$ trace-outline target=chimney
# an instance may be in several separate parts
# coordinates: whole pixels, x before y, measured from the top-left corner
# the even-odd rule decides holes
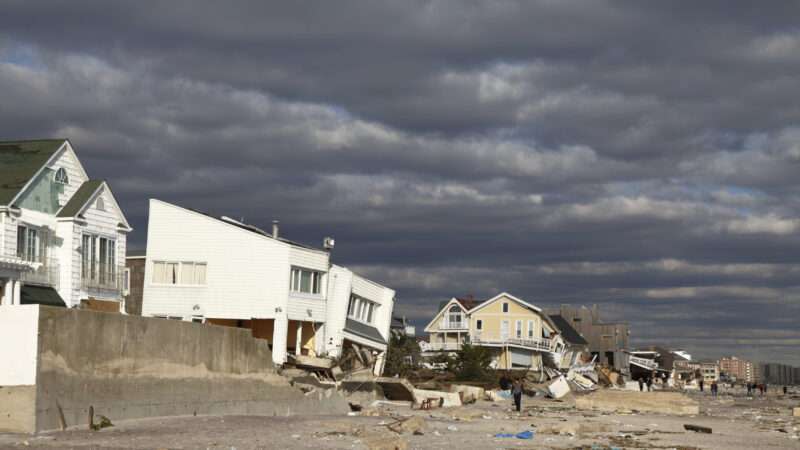
[[[272,223],[272,236],[274,239],[278,239],[279,235],[279,221],[277,220],[273,220]]]

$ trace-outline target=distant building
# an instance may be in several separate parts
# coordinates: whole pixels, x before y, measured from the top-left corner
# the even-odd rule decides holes
[[[129,251],[126,257],[125,273],[124,280],[124,309],[127,314],[132,315],[142,315],[142,309],[143,288],[144,284],[146,259],[145,251]]]
[[[734,356],[721,358],[718,362],[721,374],[725,375],[733,381],[752,383],[756,381],[755,375],[754,364],[749,361]]]
[[[405,316],[399,317],[392,317],[391,328],[391,332],[393,335],[400,336],[415,337],[415,326],[411,325],[407,320]]]
[[[584,338],[588,341],[590,351],[596,358],[597,362],[619,369],[627,368],[627,356],[622,351],[628,348],[630,331],[627,323],[617,322],[601,322],[599,308],[595,305],[590,309],[584,306],[574,307],[567,305],[562,305],[559,310],[548,311],[548,314],[560,315]]]
[[[792,385],[800,383],[800,380],[794,378],[796,369],[787,365],[776,363],[761,363],[760,368],[761,376],[760,381],[770,384],[785,385]]]
[[[720,377],[720,370],[718,365],[716,361],[699,361],[700,369],[701,373],[705,382],[709,383],[713,381],[719,381]]]

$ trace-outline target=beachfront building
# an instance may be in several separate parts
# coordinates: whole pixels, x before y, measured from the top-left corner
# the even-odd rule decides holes
[[[132,231],[107,182],[89,178],[69,140],[0,141],[0,305],[37,304],[67,307],[80,307],[120,313],[123,308],[123,278],[127,235]]]

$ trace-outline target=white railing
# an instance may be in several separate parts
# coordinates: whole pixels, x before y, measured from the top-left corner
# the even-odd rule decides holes
[[[629,363],[634,364],[639,366],[650,370],[654,370],[658,368],[658,364],[654,360],[650,359],[633,356],[629,356]]]
[[[125,266],[117,266],[113,267],[100,265],[94,273],[82,273],[81,284],[81,288],[85,290],[100,290],[108,292],[121,293],[123,288]]]
[[[21,275],[21,280],[28,284],[32,284],[50,286],[57,286],[59,279],[59,266],[56,260],[52,259],[48,259],[45,263],[41,264],[38,269],[31,271],[23,272]]]
[[[444,343],[438,342],[436,343],[430,343],[430,349],[433,351],[456,351],[461,349],[462,344],[458,343]]]
[[[444,330],[463,330],[467,329],[467,321],[457,322],[452,322],[444,321],[440,322],[439,329]]]
[[[544,338],[536,339],[532,339],[510,338],[504,339],[476,337],[472,339],[472,343],[478,345],[482,344],[495,345],[515,345],[542,351],[554,351],[556,343],[553,340]]]

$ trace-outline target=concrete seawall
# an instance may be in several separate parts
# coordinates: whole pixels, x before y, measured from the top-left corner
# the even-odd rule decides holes
[[[37,335],[35,392],[30,385],[6,386],[0,388],[1,403],[17,405],[10,411],[0,411],[0,430],[29,432],[60,428],[59,408],[68,426],[87,424],[88,407],[114,420],[144,417],[179,415],[235,414],[281,415],[339,413],[347,410],[347,403],[334,391],[304,395],[276,373],[266,341],[253,338],[248,330],[117,314],[39,306],[24,307],[38,309],[38,328],[25,331]],[[0,309],[0,326],[2,326],[4,310]],[[0,346],[13,345],[9,342],[0,342]]]

